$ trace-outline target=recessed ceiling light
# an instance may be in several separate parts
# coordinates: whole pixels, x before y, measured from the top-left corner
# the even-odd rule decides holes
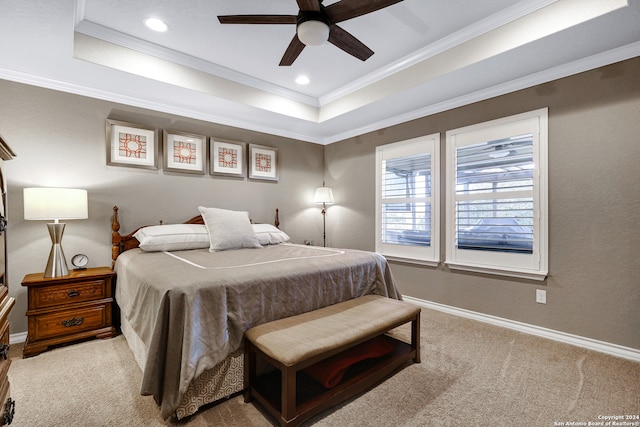
[[[305,75],[301,75],[296,78],[295,82],[300,85],[305,85],[310,83],[310,79],[306,76]]]
[[[168,30],[168,26],[166,23],[159,19],[155,18],[149,18],[145,20],[145,25],[149,28],[155,31],[162,32],[164,32]]]

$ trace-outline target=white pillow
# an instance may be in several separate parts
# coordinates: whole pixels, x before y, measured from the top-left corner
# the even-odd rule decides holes
[[[206,248],[210,246],[210,239],[206,226],[199,224],[171,224],[169,225],[163,225],[143,227],[136,232],[133,236],[140,242],[139,247],[145,251],[172,251],[193,249]]]
[[[256,234],[261,245],[279,244],[290,240],[290,237],[284,232],[273,225],[269,224],[253,224],[253,229]]]
[[[229,249],[250,248],[262,248],[251,225],[248,212],[236,211],[214,208],[198,207],[200,212],[206,225],[209,235],[210,243],[209,252],[215,252]]]

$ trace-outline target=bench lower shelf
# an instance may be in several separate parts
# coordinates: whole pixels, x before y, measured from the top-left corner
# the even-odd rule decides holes
[[[327,389],[303,371],[298,371],[296,381],[296,417],[292,420],[286,420],[287,425],[296,425],[312,416],[371,388],[408,361],[416,358],[416,350],[406,343],[385,335],[384,337],[393,345],[393,351],[383,357],[363,360],[349,367],[340,383],[335,387]],[[266,374],[256,377],[254,382],[250,386],[250,396],[256,399],[272,416],[281,421],[281,373],[277,369]]]

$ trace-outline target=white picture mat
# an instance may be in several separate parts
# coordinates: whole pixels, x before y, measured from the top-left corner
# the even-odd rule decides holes
[[[110,144],[111,158],[111,162],[141,166],[146,166],[155,167],[156,152],[155,135],[155,131],[151,130],[141,129],[133,127],[113,124],[111,130],[111,139]],[[125,134],[135,135],[144,138],[145,150],[144,154],[139,157],[122,155],[120,148],[120,137]]]
[[[205,141],[201,138],[194,136],[181,135],[168,133],[167,136],[167,154],[166,152],[167,160],[166,166],[169,168],[202,172],[204,171],[204,153]],[[177,143],[179,147],[179,143],[191,145],[193,147],[194,161],[193,163],[188,163],[180,162],[175,160],[174,151]]]
[[[212,170],[214,173],[218,173],[238,175],[244,175],[245,153],[245,144],[223,142],[223,141],[212,140],[211,148],[212,150]],[[236,154],[236,167],[230,167],[221,165],[220,153],[220,149],[224,149],[232,151],[235,156]]]
[[[255,146],[250,146],[250,169],[249,174],[250,178],[266,179],[271,180],[278,180],[277,169],[277,149],[268,147],[263,147],[253,145]],[[261,170],[260,166],[260,162],[266,159],[269,163],[268,166],[268,170]]]

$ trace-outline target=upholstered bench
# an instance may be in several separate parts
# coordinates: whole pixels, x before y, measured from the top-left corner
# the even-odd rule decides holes
[[[419,330],[420,326],[420,308],[408,303],[376,295],[368,295],[309,312],[256,326],[245,333],[245,401],[250,402],[254,398],[284,426],[297,425],[310,417],[375,385],[407,361],[420,362]],[[390,348],[389,352],[381,357],[365,358],[338,375],[339,383],[329,387],[316,380],[317,376],[310,374],[336,362],[337,366],[344,365],[341,356],[358,359],[361,352],[379,348],[381,344]],[[392,329],[411,321],[411,343],[408,344],[384,334]],[[261,358],[277,369],[261,376],[256,375],[257,358]]]

